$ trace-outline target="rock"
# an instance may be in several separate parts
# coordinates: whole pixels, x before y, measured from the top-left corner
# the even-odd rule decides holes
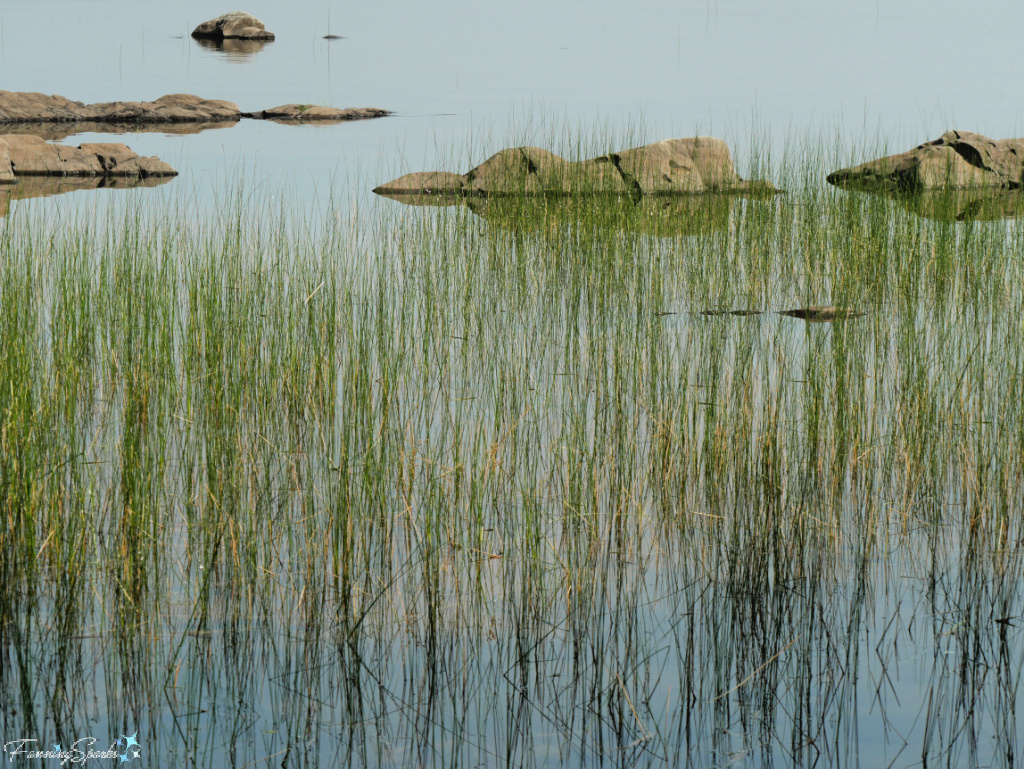
[[[469,192],[487,194],[501,194],[522,193],[531,194],[563,190],[567,180],[569,164],[558,156],[545,150],[533,147],[523,147],[500,151],[467,173],[464,189]]]
[[[644,194],[657,194],[687,192],[716,192],[734,187],[744,182],[735,172],[727,144],[719,139],[708,137],[696,137],[685,139],[672,139],[619,153],[611,157],[623,178],[629,183],[637,185]]]
[[[390,111],[377,108],[347,108],[343,109],[313,105],[297,104],[288,104],[254,113],[243,113],[243,117],[289,122],[295,121],[340,122],[354,120],[369,119],[392,115]]]
[[[0,171],[2,171],[2,157],[6,153],[14,177],[33,176],[127,177],[140,178],[174,176],[178,173],[170,166],[154,157],[141,157],[122,144],[84,144],[77,148],[58,144],[50,144],[35,135],[0,135]]]
[[[190,35],[195,39],[232,39],[271,40],[275,38],[274,34],[266,30],[262,21],[248,14],[241,12],[231,12],[202,23],[197,26]]]
[[[457,195],[462,193],[466,181],[464,175],[445,172],[419,172],[408,174],[375,189],[375,193],[387,196],[419,195],[428,197],[448,195]]]
[[[873,192],[891,191],[908,192],[946,188],[982,187],[1016,189],[1024,182],[1024,139],[993,140],[979,134],[952,130],[945,133],[938,139],[901,154],[886,157],[832,173],[826,178],[830,184]]]
[[[571,162],[540,148],[524,147],[502,150],[462,176],[461,188],[455,181],[456,174],[444,174],[445,191],[460,191],[466,195],[559,194],[608,193],[638,195],[680,194],[714,192],[769,193],[778,191],[768,182],[746,182],[735,173],[727,145],[719,139],[698,137],[689,139],[673,139],[584,161]],[[434,183],[440,174],[410,174],[377,187],[373,192],[390,195],[404,194],[421,195],[431,191],[416,184]]]
[[[175,94],[164,96],[153,102],[119,102],[88,104],[72,101],[60,96],[49,96],[39,93],[0,91],[0,123],[60,123],[95,122],[125,124],[159,124],[236,121],[240,119],[241,113],[237,105],[227,101],[203,99],[190,94]]]
[[[39,131],[25,126],[51,125],[72,126],[76,128],[48,138],[59,138],[82,131],[112,130],[101,126],[131,127],[148,126],[201,126],[193,130],[232,125],[243,117],[291,122],[315,121],[325,123],[375,118],[393,114],[387,110],[376,108],[355,108],[341,109],[307,105],[291,104],[252,113],[242,113],[236,104],[220,100],[209,100],[187,94],[166,95],[152,102],[118,102],[86,104],[61,97],[34,93],[0,91],[0,124],[14,126],[11,131]],[[193,132],[192,128],[177,128],[182,132]]]
[[[741,309],[706,309],[700,311],[699,314],[706,317],[720,317],[728,315],[742,318],[763,315],[763,310]]]

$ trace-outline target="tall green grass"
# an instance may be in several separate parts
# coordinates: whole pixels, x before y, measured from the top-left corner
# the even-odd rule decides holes
[[[154,761],[167,765],[275,763],[376,765],[782,763],[853,765],[887,734],[886,759],[1013,764],[1020,666],[1022,454],[1021,229],[1013,222],[941,222],[919,217],[893,201],[827,189],[820,181],[840,149],[810,144],[794,155],[751,161],[789,194],[772,199],[698,198],[660,208],[551,199],[412,209],[380,199],[345,217],[336,205],[311,213],[276,205],[237,182],[211,211],[182,202],[15,210],[0,225],[0,633],[4,658],[0,697],[5,734],[68,742],[89,731],[143,730]],[[773,312],[814,303],[858,308],[867,315],[837,324],[808,324]],[[764,310],[744,318],[702,310]],[[602,142],[575,141],[585,156]]]

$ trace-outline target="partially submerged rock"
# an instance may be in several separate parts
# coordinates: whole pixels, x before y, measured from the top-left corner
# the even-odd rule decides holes
[[[168,177],[178,175],[171,166],[155,157],[141,157],[124,144],[110,143],[87,143],[77,147],[49,143],[38,137],[29,135],[2,135],[0,139],[0,181],[13,181],[17,178],[29,176],[128,178]]]
[[[94,122],[129,125],[136,124],[166,124],[235,121],[240,119],[241,113],[236,104],[221,100],[208,100],[189,94],[166,95],[152,102],[118,102],[87,104],[56,95],[50,96],[40,93],[0,91],[0,123],[61,123]]]
[[[851,319],[863,316],[865,312],[849,308],[833,306],[811,306],[779,312],[783,315],[804,320],[810,322],[831,322]]]
[[[243,113],[243,117],[247,117],[284,122],[341,122],[353,120],[371,119],[391,115],[390,111],[377,108],[348,108],[342,109],[315,105],[301,104],[288,104],[254,113]]]
[[[745,309],[706,309],[700,311],[700,315],[708,317],[720,317],[728,315],[742,318],[761,315],[763,314],[763,310]]]
[[[195,39],[230,39],[271,40],[275,38],[274,34],[266,30],[262,21],[248,14],[241,12],[231,12],[199,24],[190,35]]]
[[[1024,181],[1024,139],[993,140],[980,134],[952,130],[945,133],[938,139],[901,154],[889,156],[835,172],[826,177],[828,182],[835,185],[873,192],[896,191],[905,193],[947,188],[992,188],[1019,189]]]
[[[727,145],[722,140],[706,137],[674,139],[578,162],[570,162],[546,150],[534,147],[522,147],[502,150],[465,174],[433,172],[409,174],[377,187],[373,192],[390,196],[427,194],[433,192],[483,196],[494,195],[575,194],[606,193],[638,195],[690,194],[711,192],[766,193],[777,191],[768,182],[747,182],[736,174]]]

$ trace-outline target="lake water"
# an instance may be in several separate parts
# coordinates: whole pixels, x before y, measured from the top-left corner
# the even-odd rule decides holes
[[[295,3],[253,2],[246,10],[264,20],[278,39],[248,56],[206,49],[188,37],[192,28],[216,10],[201,2],[6,0],[0,6],[0,69],[5,90],[52,92],[80,101],[148,100],[179,92],[232,101],[247,111],[291,103],[382,107],[397,113],[386,119],[326,127],[281,126],[253,121],[191,137],[131,133],[123,139],[142,155],[158,155],[183,172],[175,186],[188,187],[241,166],[258,168],[258,176],[276,184],[287,178],[299,197],[357,171],[363,186],[370,188],[403,170],[426,170],[438,163],[438,148],[463,150],[472,140],[475,163],[508,143],[513,127],[544,139],[546,123],[559,120],[588,132],[600,127],[616,133],[641,124],[648,140],[703,133],[729,139],[743,174],[752,129],[767,130],[778,147],[791,136],[840,135],[857,142],[881,136],[903,149],[955,127],[999,138],[1020,135],[1024,119],[1024,86],[1015,78],[1017,35],[1024,11],[1018,2],[996,2],[969,20],[925,2],[865,3],[825,8],[804,2],[643,2],[631,4],[596,2],[485,4],[450,0],[439,3]],[[78,135],[67,142],[102,140],[108,136]],[[323,40],[329,32],[345,39]]]
[[[846,538],[802,521],[774,530],[777,551],[757,550],[766,574],[721,554],[729,532],[696,528],[709,514],[685,504],[679,531],[637,525],[623,537],[567,533],[571,522],[545,518],[535,542],[498,541],[511,510],[488,509],[476,559],[449,541],[430,551],[397,533],[385,548],[355,558],[369,576],[355,617],[286,591],[239,596],[229,579],[215,586],[211,621],[196,624],[195,587],[206,580],[181,542],[160,618],[138,617],[127,604],[93,606],[69,637],[42,602],[30,640],[3,635],[2,740],[97,738],[97,750],[137,729],[146,766],[863,766],[1016,766],[1022,657],[1020,546],[1007,556],[964,544],[960,529],[925,526],[928,511],[958,508],[956,473],[939,472],[949,487],[914,489],[905,520],[879,523],[877,540],[848,520]],[[742,175],[750,172],[752,137],[776,154],[819,139],[903,150],[955,127],[999,138],[1024,135],[1024,82],[1017,76],[1024,5],[1010,1],[954,11],[928,3],[693,2],[343,3],[255,1],[241,9],[260,17],[278,39],[253,50],[217,50],[188,37],[197,23],[233,8],[133,0],[0,0],[0,88],[57,94],[81,101],[147,100],[180,92],[233,101],[246,112],[293,102],[394,110],[391,117],[322,127],[253,121],[197,133],[76,134],[63,142],[118,141],[171,163],[181,175],[152,190],[85,189],[14,204],[45,213],[126,199],[172,201],[195,223],[221,211],[234,178],[267,202],[319,214],[361,206],[367,233],[392,216],[437,250],[392,277],[443,286],[445,220],[370,195],[371,187],[405,172],[438,168],[460,172],[515,140],[541,144],[571,128],[588,134],[662,139],[708,133],[728,139]],[[562,401],[563,355],[581,367],[602,345],[571,359],[560,340],[614,335],[601,314],[572,316],[563,287],[595,292],[589,264],[514,231],[509,252],[536,257],[524,290],[489,262],[476,277],[501,320],[473,330],[521,368],[455,355],[445,383],[416,370],[398,387],[435,386],[454,404],[497,391],[495,372],[537,375],[519,395],[557,430],[577,407],[581,455],[596,429],[598,394]],[[664,343],[666,366],[696,389],[709,388],[708,359],[719,357],[730,388],[732,370],[768,372],[746,406],[757,411],[776,394],[783,414],[803,418],[804,376],[827,376],[840,333],[780,317],[693,316],[705,308],[744,309],[750,297],[689,293],[680,267],[661,302],[658,327],[620,325]],[[977,301],[977,339],[942,311],[942,286],[923,289],[905,328],[898,314],[875,313],[849,333],[878,368],[854,371],[879,390],[870,435],[889,435],[907,415],[896,396],[911,365],[904,350],[950,353],[921,367],[938,400],[971,402],[967,379],[1013,401],[1015,362],[1005,363],[993,384],[978,367],[975,344],[1010,349],[1016,337],[995,299],[957,284],[955,297]],[[769,204],[729,201],[711,210],[689,256],[712,272],[719,255],[759,246],[738,223],[790,216],[780,199]],[[903,481],[901,461],[862,446],[879,488],[859,489],[856,473],[837,482],[854,517]],[[511,476],[572,458],[564,444],[544,443],[537,439],[508,461]],[[801,276],[784,261],[764,282],[757,310],[800,296]],[[706,406],[715,405],[743,424],[743,403],[714,392],[700,395],[688,427],[703,448]],[[447,427],[432,403],[415,426],[426,448]],[[330,481],[311,438],[300,453],[316,488]],[[1020,418],[998,398],[964,414]],[[493,246],[457,236],[451,262]],[[927,241],[939,244],[981,236],[952,226]],[[115,425],[95,457],[108,462],[122,435]],[[467,406],[466,424],[487,424],[489,404]],[[696,465],[676,471],[691,482],[719,483]],[[638,445],[654,444],[634,402]],[[509,223],[481,215],[468,221],[496,232]],[[9,765],[55,766],[58,759],[11,758]],[[605,284],[633,287],[642,282],[627,270]],[[802,481],[813,488],[816,448],[811,447]],[[302,503],[282,492],[284,514],[298,517]],[[647,497],[633,502],[647,512],[673,506]],[[782,533],[803,539],[792,564]],[[519,350],[525,339],[546,351],[537,361]],[[657,244],[639,250],[678,268]],[[428,490],[447,500],[447,471]],[[720,482],[744,506],[741,481]],[[384,238],[380,254],[408,254]],[[410,324],[426,308],[408,299]],[[123,633],[116,610],[137,623]],[[632,301],[610,290],[609,307]],[[801,251],[779,235],[786,256]],[[973,457],[941,455],[951,466]]]

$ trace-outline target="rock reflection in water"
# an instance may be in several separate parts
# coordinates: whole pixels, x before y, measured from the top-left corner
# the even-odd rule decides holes
[[[993,221],[1003,219],[1016,218],[1024,213],[1024,195],[1020,190],[979,188],[941,191],[928,191],[910,196],[903,196],[899,202],[908,210],[919,215],[939,221],[949,222],[960,221]]]
[[[712,194],[645,196],[635,199],[626,196],[604,195],[577,196],[559,195],[478,197],[452,194],[377,194],[407,205],[429,207],[464,206],[493,226],[502,230],[541,231],[573,225],[635,232],[661,237],[688,236],[725,231],[737,194]]]
[[[218,52],[224,54],[226,58],[238,61],[247,60],[267,46],[273,44],[274,40],[240,39],[229,39],[216,40],[212,39],[195,39],[196,43],[205,49]]]
[[[47,197],[82,190],[147,187],[155,187],[171,181],[174,177],[123,178],[117,177],[66,177],[26,176],[14,183],[0,185],[0,217],[8,215],[11,201],[41,197]]]
[[[932,220],[950,223],[968,221],[995,221],[1003,219],[1012,219],[1024,215],[1024,193],[1017,189],[979,187],[938,190],[927,190],[914,193],[903,193],[896,191],[869,191],[851,188],[861,194],[879,195],[892,200],[903,208],[915,214]]]
[[[119,135],[141,133],[158,133],[171,136],[192,135],[208,130],[235,127],[237,120],[226,121],[169,123],[157,124],[140,123],[128,124],[90,121],[59,123],[16,123],[3,125],[3,134],[27,134],[37,136],[48,141],[58,141],[84,133],[109,134]]]

